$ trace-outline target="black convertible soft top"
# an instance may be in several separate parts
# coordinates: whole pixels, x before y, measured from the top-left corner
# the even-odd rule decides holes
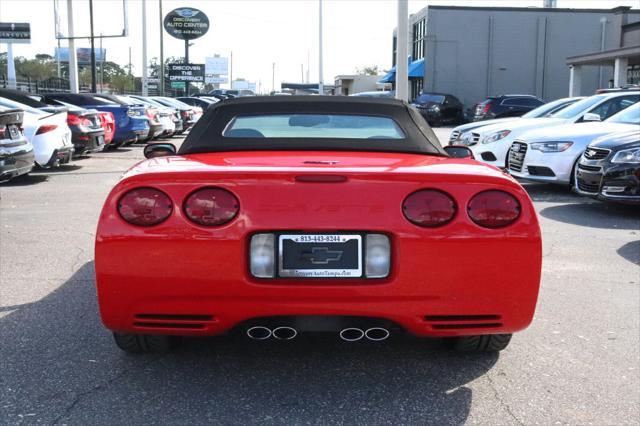
[[[293,96],[289,97],[267,96],[233,98],[221,101],[209,108],[192,129],[179,150],[178,154],[186,154],[233,151],[272,151],[276,150],[337,151],[366,151],[415,153],[447,156],[433,132],[421,115],[406,103],[395,99],[335,96]],[[310,138],[301,143],[299,138],[269,138],[263,139],[231,137],[224,137],[223,133],[228,124],[237,116],[248,115],[264,115],[267,114],[345,114],[378,116],[391,118],[400,126],[406,135],[405,139],[382,139]]]

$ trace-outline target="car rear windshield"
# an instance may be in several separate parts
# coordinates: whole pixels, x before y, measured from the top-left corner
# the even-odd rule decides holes
[[[337,138],[360,139],[405,139],[405,134],[392,118],[375,116],[357,115],[319,114],[274,114],[268,115],[235,116],[222,133],[224,137],[235,138]]]
[[[441,104],[444,102],[445,96],[441,95],[431,94],[421,94],[416,100],[417,102],[422,103],[434,103]]]

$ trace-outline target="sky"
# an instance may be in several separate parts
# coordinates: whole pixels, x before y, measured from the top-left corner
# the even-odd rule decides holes
[[[190,63],[204,63],[205,57],[214,55],[229,56],[233,54],[233,78],[243,78],[257,83],[263,91],[271,90],[273,64],[275,63],[275,84],[277,89],[281,81],[300,82],[308,68],[310,81],[318,82],[318,0],[162,0],[163,15],[178,7],[192,6],[203,11],[210,19],[210,29],[206,35],[196,40],[190,50]],[[357,68],[376,65],[383,69],[391,68],[392,31],[397,22],[397,2],[393,0],[323,0],[323,74],[325,83],[331,84],[336,75],[355,73]],[[0,0],[0,22],[31,22],[32,43],[14,45],[14,55],[32,58],[38,53],[53,54],[57,41],[55,37],[54,0]],[[142,75],[142,0],[127,0],[129,37],[104,39],[102,46],[107,49],[107,59],[123,65],[128,64],[130,48],[134,75]],[[123,26],[123,0],[94,0],[94,32],[106,34],[120,33]],[[544,0],[409,0],[409,13],[414,13],[428,5],[541,7]],[[159,0],[146,0],[147,14],[147,50],[149,59],[160,56],[160,29]],[[638,7],[639,0],[557,0],[557,6],[563,8],[611,8],[621,5]],[[88,0],[73,0],[75,35],[89,35]],[[164,32],[164,56],[184,56],[184,41],[173,38]],[[66,34],[66,12],[67,0],[57,0],[60,4],[62,27]],[[89,40],[77,40],[76,47],[89,47]],[[0,53],[7,50],[6,44],[0,44]],[[66,46],[64,39],[60,45]]]

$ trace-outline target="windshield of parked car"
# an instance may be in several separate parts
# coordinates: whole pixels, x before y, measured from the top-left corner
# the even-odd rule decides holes
[[[631,106],[616,114],[607,119],[606,122],[611,122],[615,123],[640,125],[640,103],[637,103]]]
[[[271,115],[237,116],[231,121],[223,133],[223,137],[250,138],[338,138],[361,139],[402,139],[406,136],[392,118],[360,115],[316,114],[275,114]]]
[[[417,103],[434,103],[441,104],[444,102],[445,96],[441,95],[431,94],[420,94],[416,100]]]
[[[550,116],[556,118],[566,119],[573,118],[587,111],[592,107],[602,101],[608,97],[607,95],[596,95],[584,99],[575,103],[574,104],[555,113]]]
[[[551,116],[552,114],[556,113],[580,100],[578,99],[569,100],[565,99],[562,99],[550,102],[549,102],[538,107],[521,116],[524,118],[535,118]]]

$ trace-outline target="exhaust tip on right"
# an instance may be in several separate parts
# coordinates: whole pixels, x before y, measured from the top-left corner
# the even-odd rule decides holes
[[[380,327],[373,327],[366,330],[364,334],[367,339],[373,341],[380,341],[385,340],[391,335],[388,329]]]

